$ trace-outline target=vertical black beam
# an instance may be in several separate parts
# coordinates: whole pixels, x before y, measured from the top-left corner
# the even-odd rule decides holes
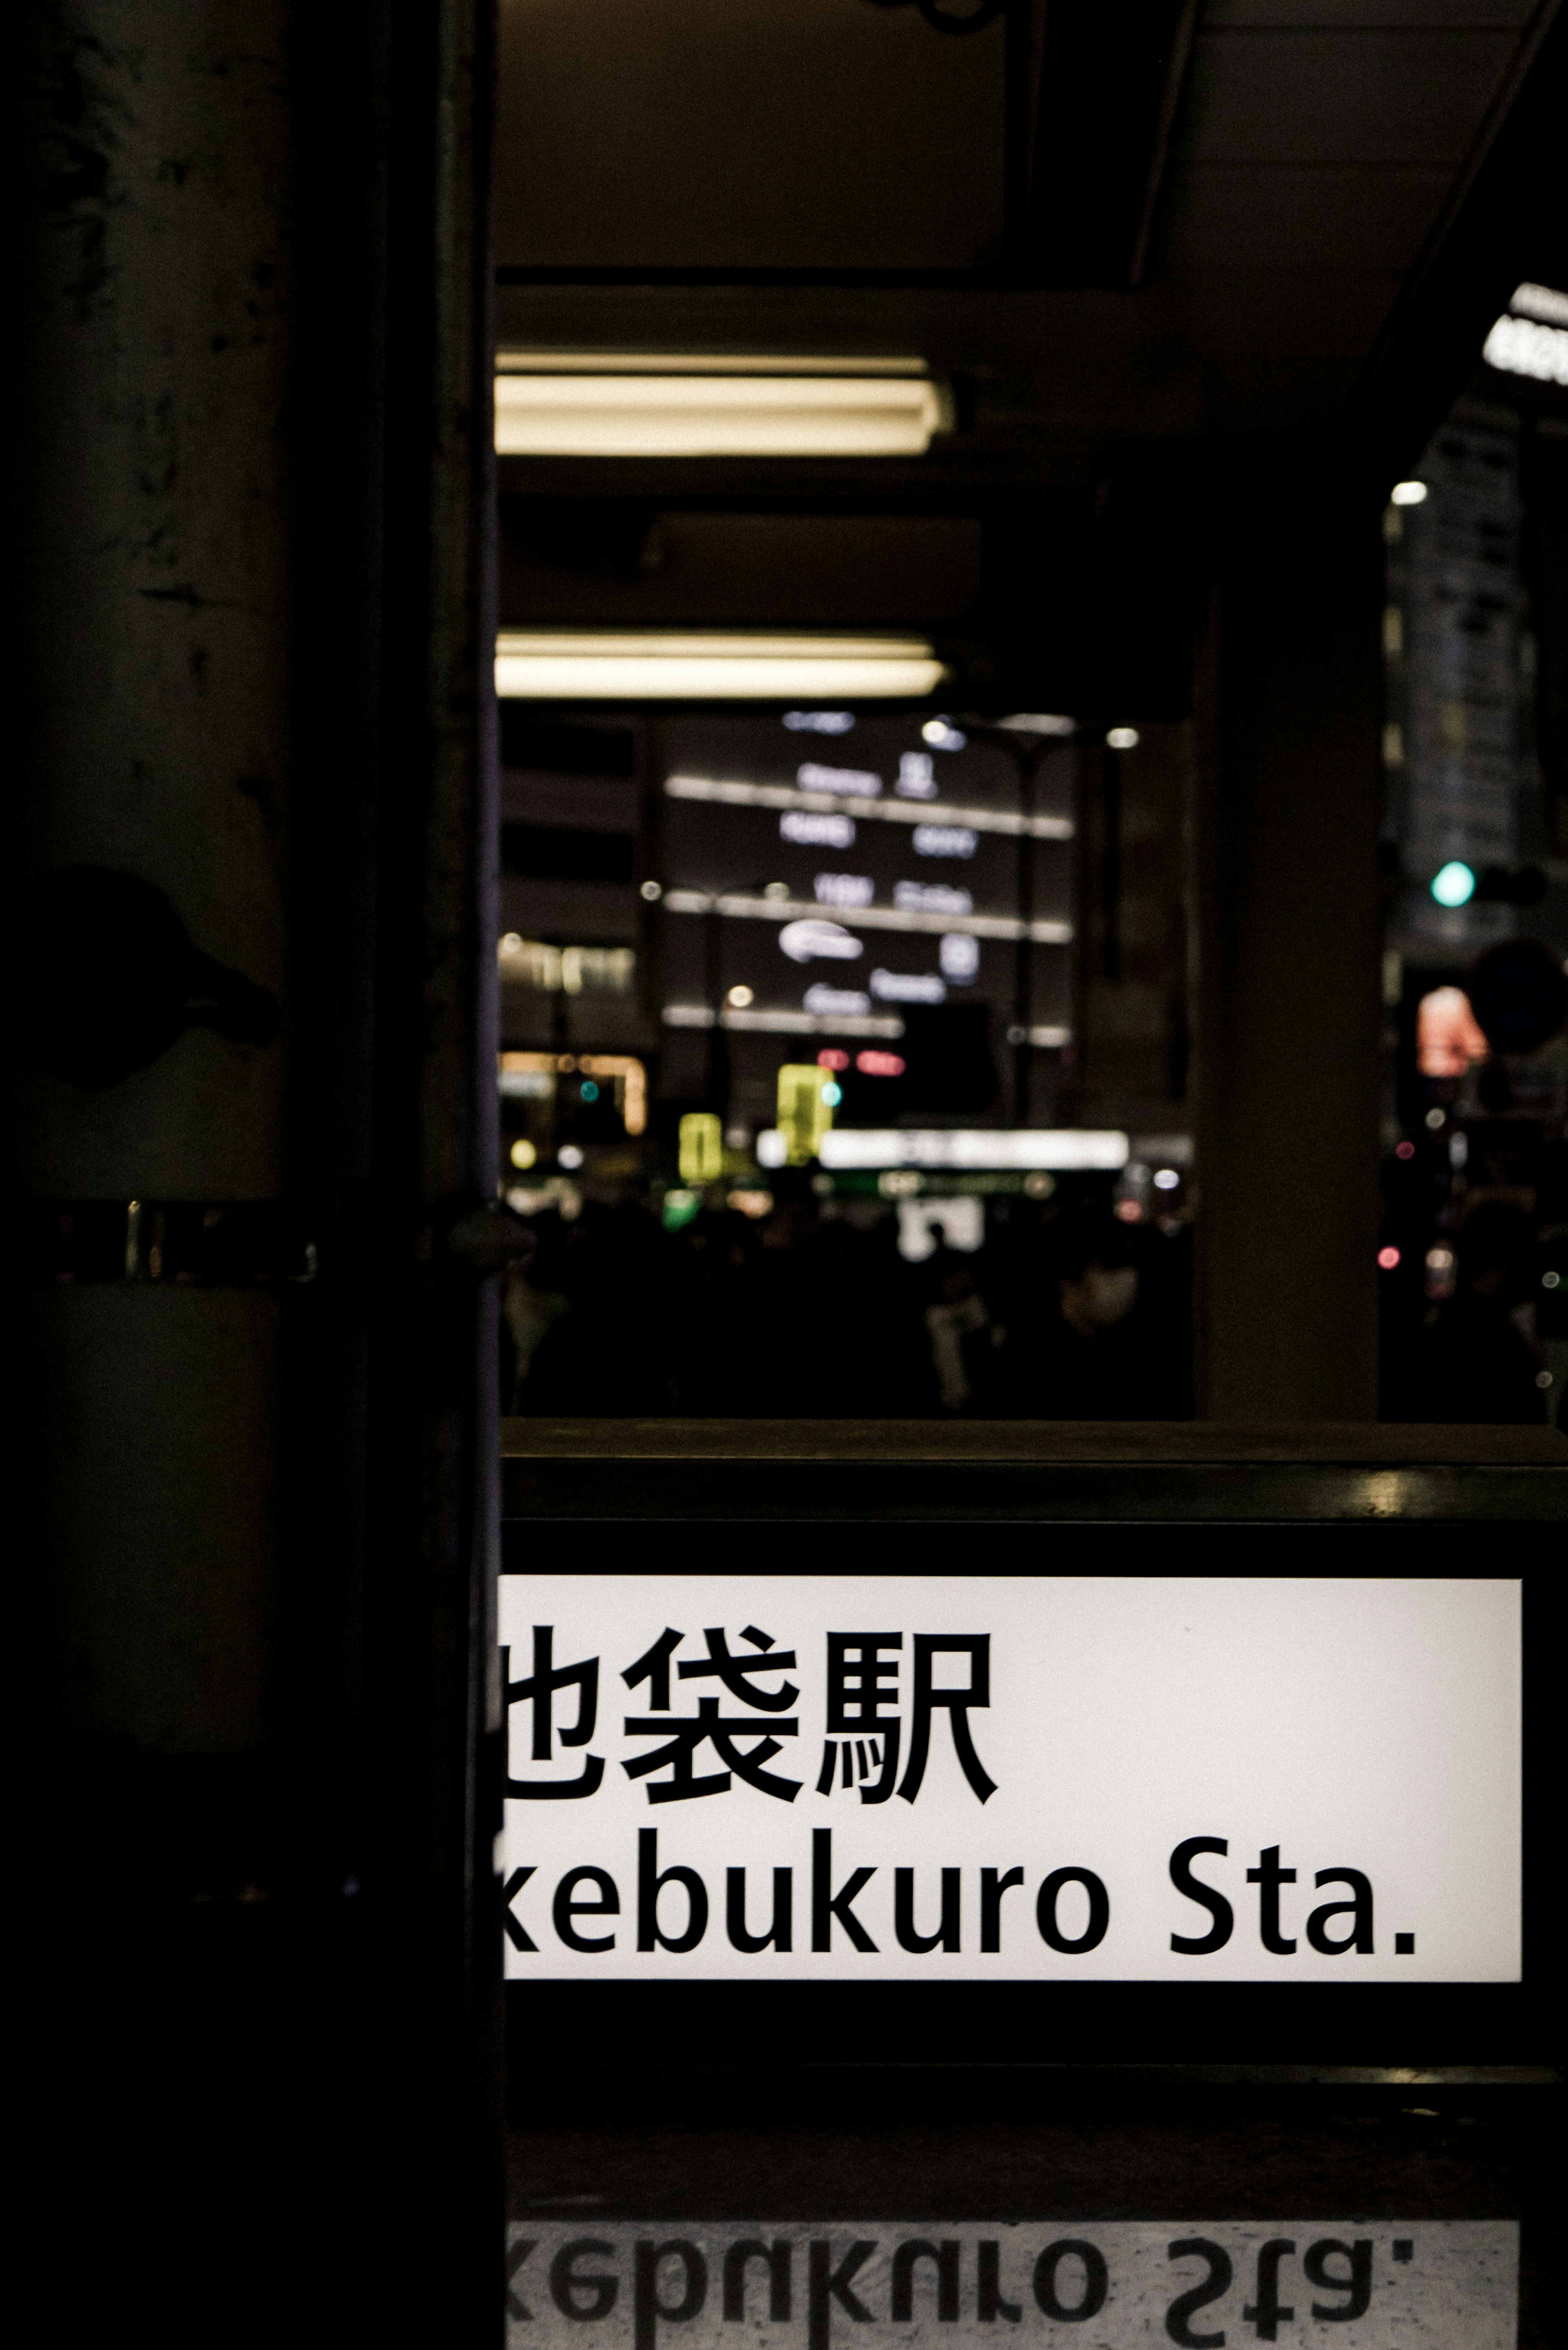
[[[1199,710],[1205,776],[1200,827],[1200,1008],[1199,1028],[1199,1162],[1203,1201],[1199,1260],[1199,1412],[1217,1419],[1352,1420],[1376,1417],[1377,1062],[1380,1022],[1376,848],[1380,799],[1380,503],[1301,453],[1271,468],[1293,484],[1288,509],[1259,504],[1251,486],[1216,486],[1221,540]]]
[[[493,671],[494,599],[488,116],[494,33],[488,0],[432,0],[391,11],[385,622],[374,1187],[386,1253],[378,1287],[370,1409],[372,1566],[367,1613],[369,1745],[385,1762],[370,1813],[374,1846],[367,1885],[389,1962],[381,2013],[413,2025],[386,2119],[401,2173],[396,2194],[430,2234],[410,2266],[404,2324],[467,2344],[494,2338],[500,1934],[491,1852],[500,1823],[502,1712],[493,1646],[499,1412],[495,1290],[463,1243],[494,1209],[498,1166],[498,769]]]

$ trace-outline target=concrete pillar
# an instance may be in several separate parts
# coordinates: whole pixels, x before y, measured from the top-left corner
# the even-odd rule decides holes
[[[1377,1059],[1379,1040],[1377,835],[1380,811],[1379,503],[1303,459],[1262,452],[1218,499],[1218,561],[1200,684],[1199,1161],[1202,1195],[1198,1285],[1199,1415],[1220,1419],[1358,1420],[1376,1418]]]
[[[7,699],[17,777],[8,824],[5,1061],[11,1178],[26,1244],[17,1474],[36,1640],[21,1677],[38,1720],[40,1917],[64,2002],[52,2119],[69,2121],[74,2063],[104,2108],[139,2119],[139,2158],[109,2130],[93,2160],[129,2180],[117,2303],[236,2338],[213,2233],[179,2216],[212,2199],[275,2230],[245,2290],[286,2299],[284,2273],[317,2258],[340,2341],[359,2339],[369,2206],[407,2194],[421,2207],[386,2338],[489,2338],[495,2242],[484,2107],[500,1935],[487,1915],[496,1694],[486,1683],[487,1596],[494,1557],[493,1115],[493,757],[489,746],[488,10],[471,0],[320,9],[286,0],[39,0],[23,9],[26,186],[8,235],[20,386],[7,470],[15,515]],[[280,2222],[286,2137],[298,2200]],[[309,2206],[336,2162],[342,2201]],[[378,2063],[396,2031],[397,2082]]]

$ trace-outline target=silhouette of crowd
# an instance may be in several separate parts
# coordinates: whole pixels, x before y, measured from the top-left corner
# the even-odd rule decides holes
[[[775,1177],[772,1211],[757,1219],[723,1205],[705,1206],[680,1231],[667,1232],[647,1201],[628,1196],[612,1204],[587,1199],[569,1222],[553,1210],[535,1218],[536,1254],[506,1285],[502,1369],[504,1408],[529,1415],[1179,1419],[1191,1416],[1190,1234],[1185,1223],[1127,1225],[1089,1192],[1044,1203],[1018,1197],[990,1201],[982,1247],[951,1247],[945,1235],[921,1262],[900,1254],[898,1218],[889,1201],[819,1201],[806,1176]]]

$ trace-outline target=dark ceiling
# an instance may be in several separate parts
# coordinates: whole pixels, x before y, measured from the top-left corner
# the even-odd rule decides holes
[[[1554,0],[1028,0],[969,38],[936,31],[917,6],[877,0],[504,0],[497,182],[498,340],[504,348],[919,355],[956,381],[961,428],[917,462],[504,463],[504,618],[865,619],[877,602],[876,533],[862,526],[782,567],[777,527],[741,546],[744,515],[948,517],[948,553],[884,533],[887,616],[978,630],[1066,631],[1082,662],[1084,605],[1109,573],[1148,604],[1190,535],[1192,481],[1219,454],[1343,441],[1377,479],[1408,463],[1471,369],[1485,329],[1516,278],[1561,270],[1565,45]],[[621,510],[584,536],[571,515],[608,500]],[[729,533],[674,517],[727,512]]]

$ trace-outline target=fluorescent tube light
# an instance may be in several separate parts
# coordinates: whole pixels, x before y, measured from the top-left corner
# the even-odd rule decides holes
[[[652,358],[512,354],[499,356],[495,381],[495,447],[500,454],[555,457],[919,456],[951,421],[949,399],[918,360],[781,360],[769,359]]]
[[[888,1130],[835,1128],[820,1139],[819,1157],[825,1170],[888,1170],[905,1167],[950,1170],[996,1170],[1017,1169],[1061,1170],[1119,1170],[1129,1156],[1128,1138],[1124,1132],[1087,1129],[984,1131],[976,1129]]]
[[[927,641],[912,639],[648,632],[618,634],[506,630],[496,638],[495,679],[497,695],[510,699],[658,701],[762,700],[845,702],[924,697],[949,674]]]

